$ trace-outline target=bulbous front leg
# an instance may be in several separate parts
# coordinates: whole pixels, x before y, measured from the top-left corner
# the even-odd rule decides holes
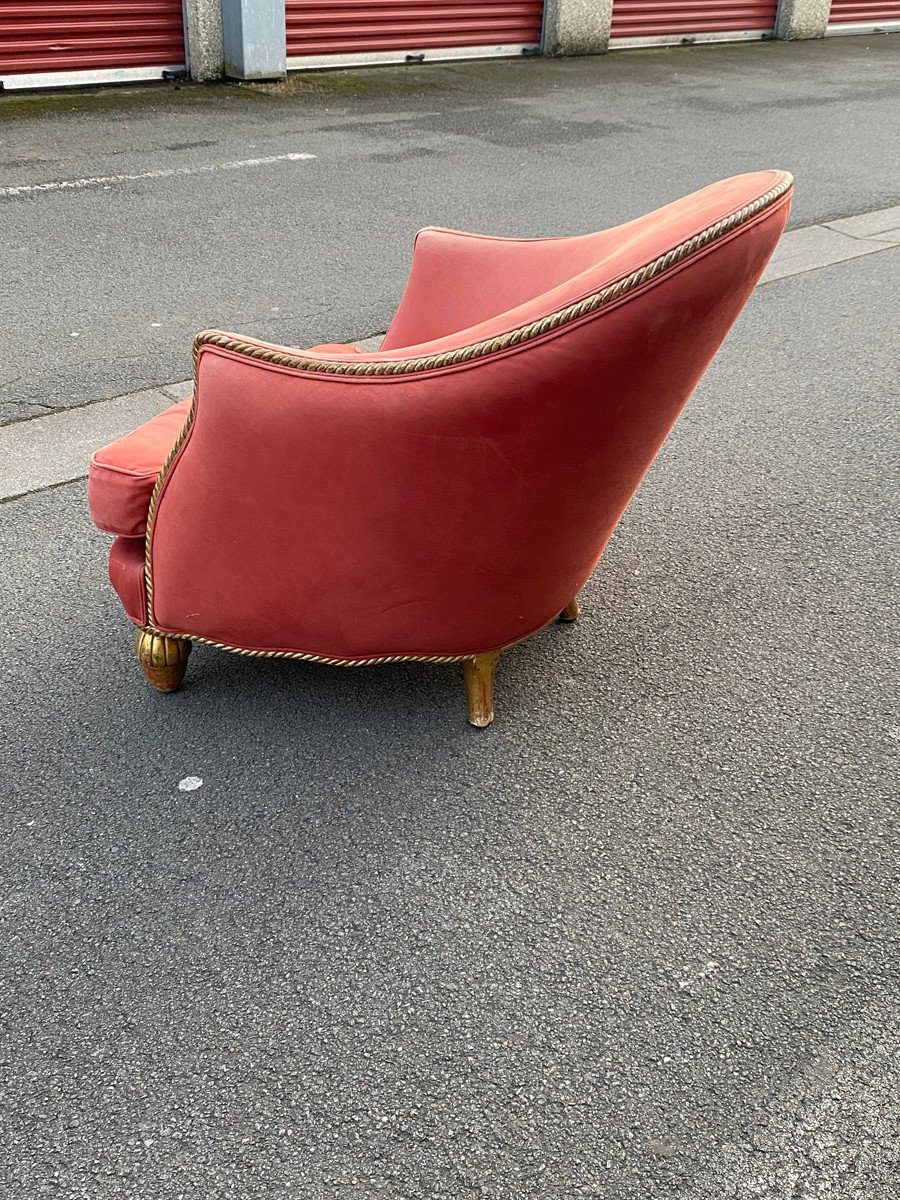
[[[139,629],[135,636],[135,648],[146,677],[153,687],[164,692],[172,692],[180,686],[183,680],[191,647],[190,640],[171,638]]]
[[[493,679],[500,653],[498,651],[479,654],[470,659],[464,661],[463,666],[468,708],[468,722],[476,727],[481,728],[489,726],[494,719],[493,704]]]
[[[571,623],[578,619],[580,612],[580,605],[577,597],[574,597],[567,605],[558,616],[557,621],[565,623]]]

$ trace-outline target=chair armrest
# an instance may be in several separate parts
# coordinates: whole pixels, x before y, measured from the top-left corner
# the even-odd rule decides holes
[[[377,655],[456,656],[528,635],[564,606],[579,583],[554,531],[550,551],[528,541],[528,530],[560,505],[545,462],[563,451],[522,421],[522,401],[546,404],[539,381],[528,382],[525,357],[494,355],[444,368],[380,375],[319,370],[317,364],[345,363],[357,372],[390,362],[378,354],[332,356],[284,351],[284,364],[272,360],[279,348],[241,339],[241,351],[208,342],[199,345],[194,416],[151,510],[148,539],[151,586],[150,622],[163,631],[194,633],[221,644],[272,650],[306,648],[318,657],[340,660]]]
[[[88,480],[88,500],[92,518],[99,530],[122,537],[142,538],[145,532],[148,507],[156,480],[189,415],[190,400],[184,400],[167,408],[126,436],[94,452],[90,460]]]

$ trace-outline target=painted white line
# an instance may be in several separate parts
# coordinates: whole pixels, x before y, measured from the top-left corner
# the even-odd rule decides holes
[[[265,157],[208,164],[170,168],[138,173],[91,177],[76,179],[0,187],[0,197],[11,197],[30,194],[111,186],[135,181],[197,175],[212,172],[238,170],[284,162],[312,160],[318,156],[308,153],[288,153]]]

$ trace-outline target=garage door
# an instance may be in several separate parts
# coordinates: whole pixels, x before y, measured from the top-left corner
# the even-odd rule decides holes
[[[35,87],[161,77],[165,71],[183,69],[185,61],[182,0],[0,0],[0,80],[5,88]]]
[[[357,63],[400,62],[538,52],[540,47],[544,0],[488,0],[482,4],[460,0],[286,0],[288,68],[311,67]]]
[[[900,0],[883,0],[879,3],[871,0],[833,0],[830,10],[828,28],[828,33],[841,32],[851,33],[858,31],[847,26],[860,26],[859,33],[866,29],[873,29],[881,27],[900,29]]]
[[[774,29],[778,0],[645,0],[614,0],[612,10],[611,47],[652,42],[656,44],[677,44],[689,42],[732,40],[770,36]]]

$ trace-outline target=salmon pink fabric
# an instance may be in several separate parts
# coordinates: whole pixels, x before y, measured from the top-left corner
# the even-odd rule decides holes
[[[122,536],[114,541],[110,550],[109,575],[114,588],[120,597],[127,614],[138,626],[147,624],[146,602],[144,586],[144,561],[145,543],[144,538]]]
[[[187,419],[191,403],[189,398],[173,405],[140,426],[132,433],[95,452],[90,459],[88,483],[89,506],[95,525],[102,531],[125,537],[144,537],[151,494],[159,474]],[[355,347],[337,343],[315,345],[310,352],[321,353],[358,353]]]
[[[391,656],[461,656],[499,648],[531,633],[559,612],[587,580],[634,490],[764,269],[787,219],[791,192],[604,306],[498,349],[492,339],[555,314],[634,272],[763,196],[788,178],[779,172],[760,172],[725,181],[618,229],[578,238],[511,241],[433,230],[418,235],[408,288],[380,352],[303,351],[305,359],[372,365],[414,357],[425,362],[394,375],[341,374],[284,366],[212,344],[200,346],[195,420],[161,489],[149,550],[153,581],[152,612],[143,612],[143,558],[118,549],[114,583],[132,620],[246,649],[304,653],[342,661]],[[489,351],[451,365],[433,365],[433,355],[483,342]]]
[[[173,405],[126,436],[96,451],[91,457],[88,480],[88,501],[93,521],[101,531],[127,537],[143,537],[151,494],[161,469],[186,421],[190,408],[190,398]]]

